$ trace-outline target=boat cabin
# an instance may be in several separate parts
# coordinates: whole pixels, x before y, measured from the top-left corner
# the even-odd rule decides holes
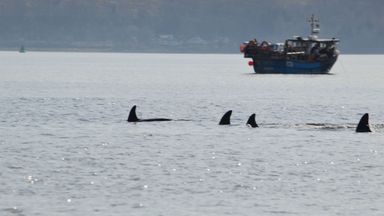
[[[336,47],[337,46],[335,46],[338,41],[339,43],[339,40],[334,38],[330,39],[314,39],[306,38],[296,37],[293,39],[289,39],[285,41],[284,48],[284,52],[288,54],[292,52],[298,53],[298,52],[303,54],[306,55],[318,55],[322,53],[332,52],[332,54]]]

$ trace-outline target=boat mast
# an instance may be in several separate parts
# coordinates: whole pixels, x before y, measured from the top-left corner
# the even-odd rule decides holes
[[[313,14],[312,15],[308,20],[309,23],[310,21],[311,29],[311,34],[309,36],[310,39],[317,39],[320,32],[320,22],[318,18],[317,20]]]

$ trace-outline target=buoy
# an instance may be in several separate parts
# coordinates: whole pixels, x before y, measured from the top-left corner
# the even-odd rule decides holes
[[[249,61],[248,64],[249,66],[253,66],[254,64],[254,62],[253,61]]]

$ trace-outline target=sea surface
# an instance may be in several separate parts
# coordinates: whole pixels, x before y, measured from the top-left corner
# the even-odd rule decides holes
[[[255,75],[241,54],[143,54],[109,53],[0,52],[0,216],[7,216],[127,216],[181,216],[322,215],[326,216],[335,215],[384,215],[384,55],[341,55],[330,75]],[[139,118],[171,118],[177,121],[130,123],[126,121],[130,108],[136,104]],[[373,133],[355,133],[355,127],[363,113],[369,113]],[[233,110],[231,126],[219,126],[218,121],[227,110]],[[253,112],[260,128],[248,128],[245,123]]]

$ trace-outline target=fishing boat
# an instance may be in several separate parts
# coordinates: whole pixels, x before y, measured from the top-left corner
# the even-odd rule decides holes
[[[311,34],[307,37],[294,36],[292,39],[288,39],[283,43],[270,43],[266,41],[259,42],[255,39],[244,43],[240,45],[240,52],[244,53],[244,57],[253,59],[247,63],[253,67],[255,73],[269,73],[292,74],[325,74],[329,73],[332,67],[338,58],[339,52],[336,47],[339,40],[335,38],[329,39],[319,39],[320,27],[319,19],[316,19],[314,15],[312,15],[309,20],[311,28]]]

